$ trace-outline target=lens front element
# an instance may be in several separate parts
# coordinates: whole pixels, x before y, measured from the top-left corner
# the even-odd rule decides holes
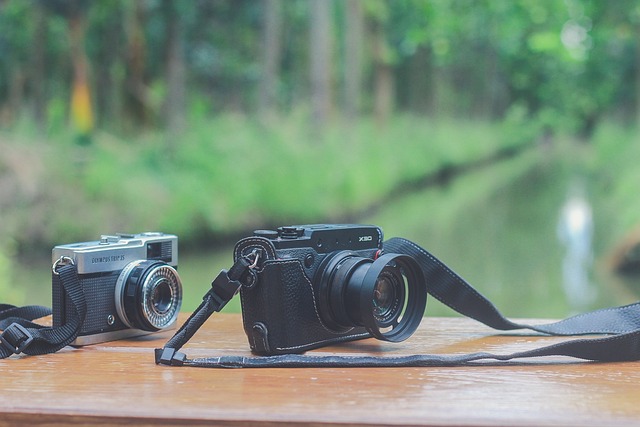
[[[386,324],[398,314],[403,309],[405,293],[405,285],[403,276],[397,270],[387,266],[376,279],[374,286],[372,300],[373,310],[373,314],[377,321],[382,324]]]

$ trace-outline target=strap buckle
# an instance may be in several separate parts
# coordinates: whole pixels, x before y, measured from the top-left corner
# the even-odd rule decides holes
[[[30,332],[23,326],[17,323],[12,323],[9,327],[8,326],[0,336],[0,341],[4,346],[15,354],[20,354],[29,346],[34,339]]]
[[[220,311],[237,293],[242,285],[240,281],[229,279],[228,271],[223,269],[213,281],[211,285],[211,289],[205,294],[205,298],[210,297],[212,298],[214,305],[214,311]]]

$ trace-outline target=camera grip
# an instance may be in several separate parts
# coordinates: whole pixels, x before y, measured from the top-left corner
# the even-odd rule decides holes
[[[331,330],[322,323],[319,313],[313,285],[306,275],[300,261],[296,259],[287,259],[283,260],[269,260],[264,263],[257,285],[251,288],[241,288],[243,323],[252,351],[259,354],[273,354],[300,353],[310,349],[327,345],[332,343],[370,337],[365,328],[354,328],[346,332],[339,333]]]

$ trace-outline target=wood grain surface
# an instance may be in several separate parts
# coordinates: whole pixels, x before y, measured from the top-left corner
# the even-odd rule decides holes
[[[327,425],[540,426],[640,426],[640,362],[603,364],[579,362],[568,358],[550,358],[514,363],[451,368],[251,369],[215,369],[155,366],[153,349],[162,346],[171,334],[166,332],[141,338],[65,350],[51,355],[14,357],[0,361],[0,425],[195,425]],[[371,339],[316,350],[311,353],[372,354],[381,355],[427,353],[445,354],[481,351],[504,353],[528,349],[566,339],[512,334],[500,334],[467,318],[427,318],[413,336],[403,343],[388,343]],[[239,314],[215,314],[184,349],[189,357],[235,354],[250,355]]]

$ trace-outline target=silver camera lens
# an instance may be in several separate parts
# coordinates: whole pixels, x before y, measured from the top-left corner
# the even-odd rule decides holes
[[[182,288],[181,281],[175,269],[163,262],[148,260],[140,260],[128,264],[121,272],[116,283],[115,292],[116,309],[120,318],[127,327],[149,331],[155,331],[167,328],[176,321],[182,302]]]

